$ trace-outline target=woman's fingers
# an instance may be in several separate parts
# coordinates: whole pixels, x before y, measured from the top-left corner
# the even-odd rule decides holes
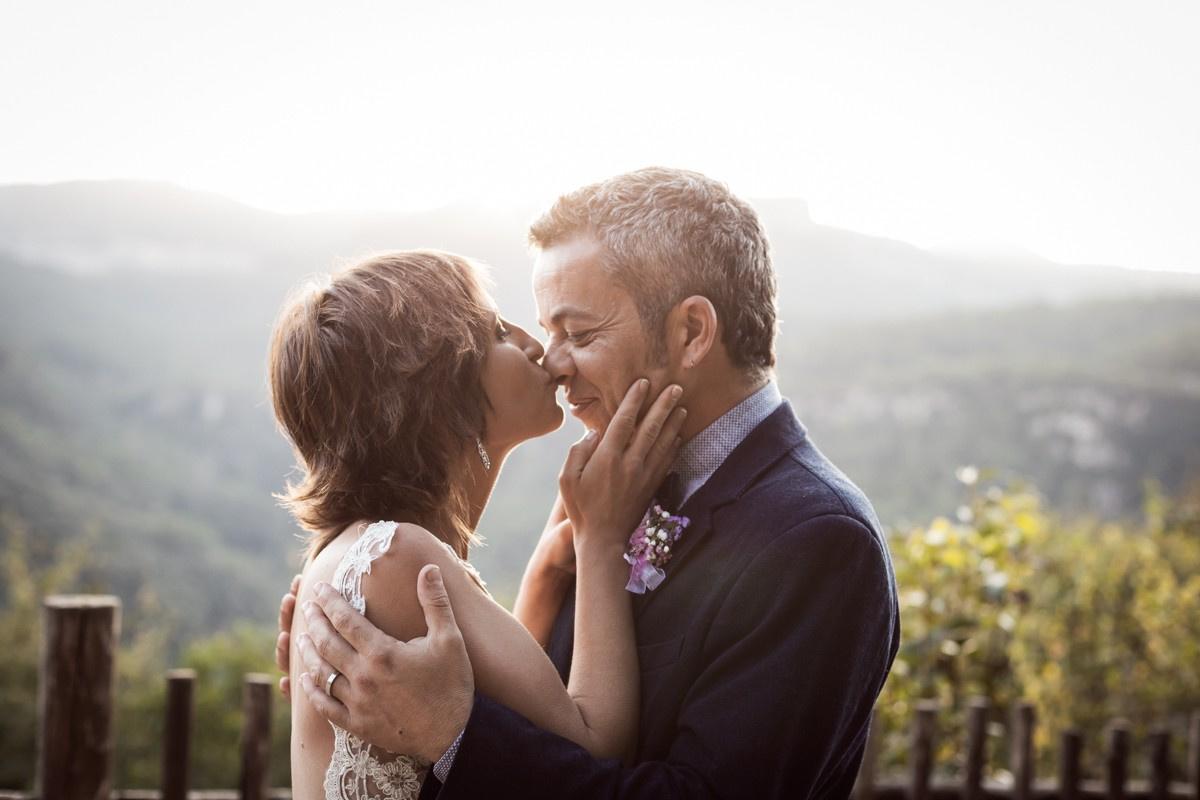
[[[664,476],[675,459],[681,444],[680,433],[687,416],[687,409],[680,407],[675,407],[663,427],[657,439],[647,456],[645,463],[648,469],[657,477],[659,472]]]
[[[618,453],[625,451],[637,427],[637,420],[649,390],[649,381],[644,378],[635,381],[626,394],[605,431],[602,442],[603,446]]]
[[[662,436],[669,417],[682,395],[682,388],[677,385],[670,385],[662,391],[638,426],[628,450],[628,455],[638,463],[646,460],[652,449]]]
[[[565,509],[566,498],[562,492],[569,489],[578,480],[596,448],[600,437],[596,432],[589,430],[582,438],[570,447],[559,476],[560,484],[560,500],[564,502]],[[563,518],[567,517],[564,510]]]

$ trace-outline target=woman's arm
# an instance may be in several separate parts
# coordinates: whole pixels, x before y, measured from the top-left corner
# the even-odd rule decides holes
[[[560,610],[565,596],[575,576],[575,559],[573,530],[566,514],[561,495],[558,495],[550,516],[525,570],[514,605],[513,614],[526,628],[544,650],[548,645],[555,618]]]
[[[636,527],[675,456],[686,411],[675,408],[682,391],[674,385],[662,392],[639,425],[638,419],[649,391],[649,381],[639,381],[628,391],[602,438],[591,434],[572,448],[560,475],[560,493],[573,528],[578,572],[574,645],[568,689],[585,715],[590,728],[603,731],[626,759],[632,758],[636,737],[640,686],[630,594],[624,589],[630,568],[622,557],[630,535]]]
[[[629,570],[621,556],[624,541],[640,517],[673,452],[682,415],[669,415],[674,401],[657,403],[631,437],[640,401],[632,409],[614,431],[619,438],[591,439],[574,447],[566,465],[568,513],[575,513],[583,525],[575,537],[579,576],[575,654],[569,685],[564,687],[553,664],[523,625],[483,591],[453,553],[424,528],[401,524],[388,551],[373,564],[370,578],[364,581],[368,619],[390,636],[406,641],[425,634],[425,622],[415,591],[417,576],[424,564],[438,564],[468,651],[478,690],[518,712],[538,726],[576,742],[600,759],[622,757],[630,751],[636,729],[638,681],[635,643],[628,594],[623,588]],[[641,445],[652,436],[653,458]],[[659,438],[670,443],[659,447]]]

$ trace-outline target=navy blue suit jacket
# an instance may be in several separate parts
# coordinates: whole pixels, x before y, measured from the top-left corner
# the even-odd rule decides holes
[[[430,775],[422,797],[454,798],[845,798],[850,794],[865,747],[870,713],[899,646],[899,620],[894,576],[884,536],[868,500],[811,442],[789,404],[785,403],[751,433],[679,511],[692,519],[659,588],[634,600],[641,679],[641,709],[636,764],[596,759],[576,744],[538,728],[517,713],[479,695],[445,786]],[[549,650],[561,674],[569,672],[574,599],[562,609]]]

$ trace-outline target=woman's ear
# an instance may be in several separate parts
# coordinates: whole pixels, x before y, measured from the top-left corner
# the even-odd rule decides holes
[[[709,299],[700,295],[693,295],[683,300],[675,309],[679,326],[678,340],[682,346],[680,352],[680,366],[684,369],[691,369],[698,365],[710,352],[717,340],[718,319],[715,308]]]

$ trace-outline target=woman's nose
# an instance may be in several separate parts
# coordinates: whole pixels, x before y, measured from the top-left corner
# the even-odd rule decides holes
[[[527,356],[531,360],[536,362],[541,360],[545,354],[544,346],[533,336],[526,334],[526,340],[523,344],[523,349]]]

